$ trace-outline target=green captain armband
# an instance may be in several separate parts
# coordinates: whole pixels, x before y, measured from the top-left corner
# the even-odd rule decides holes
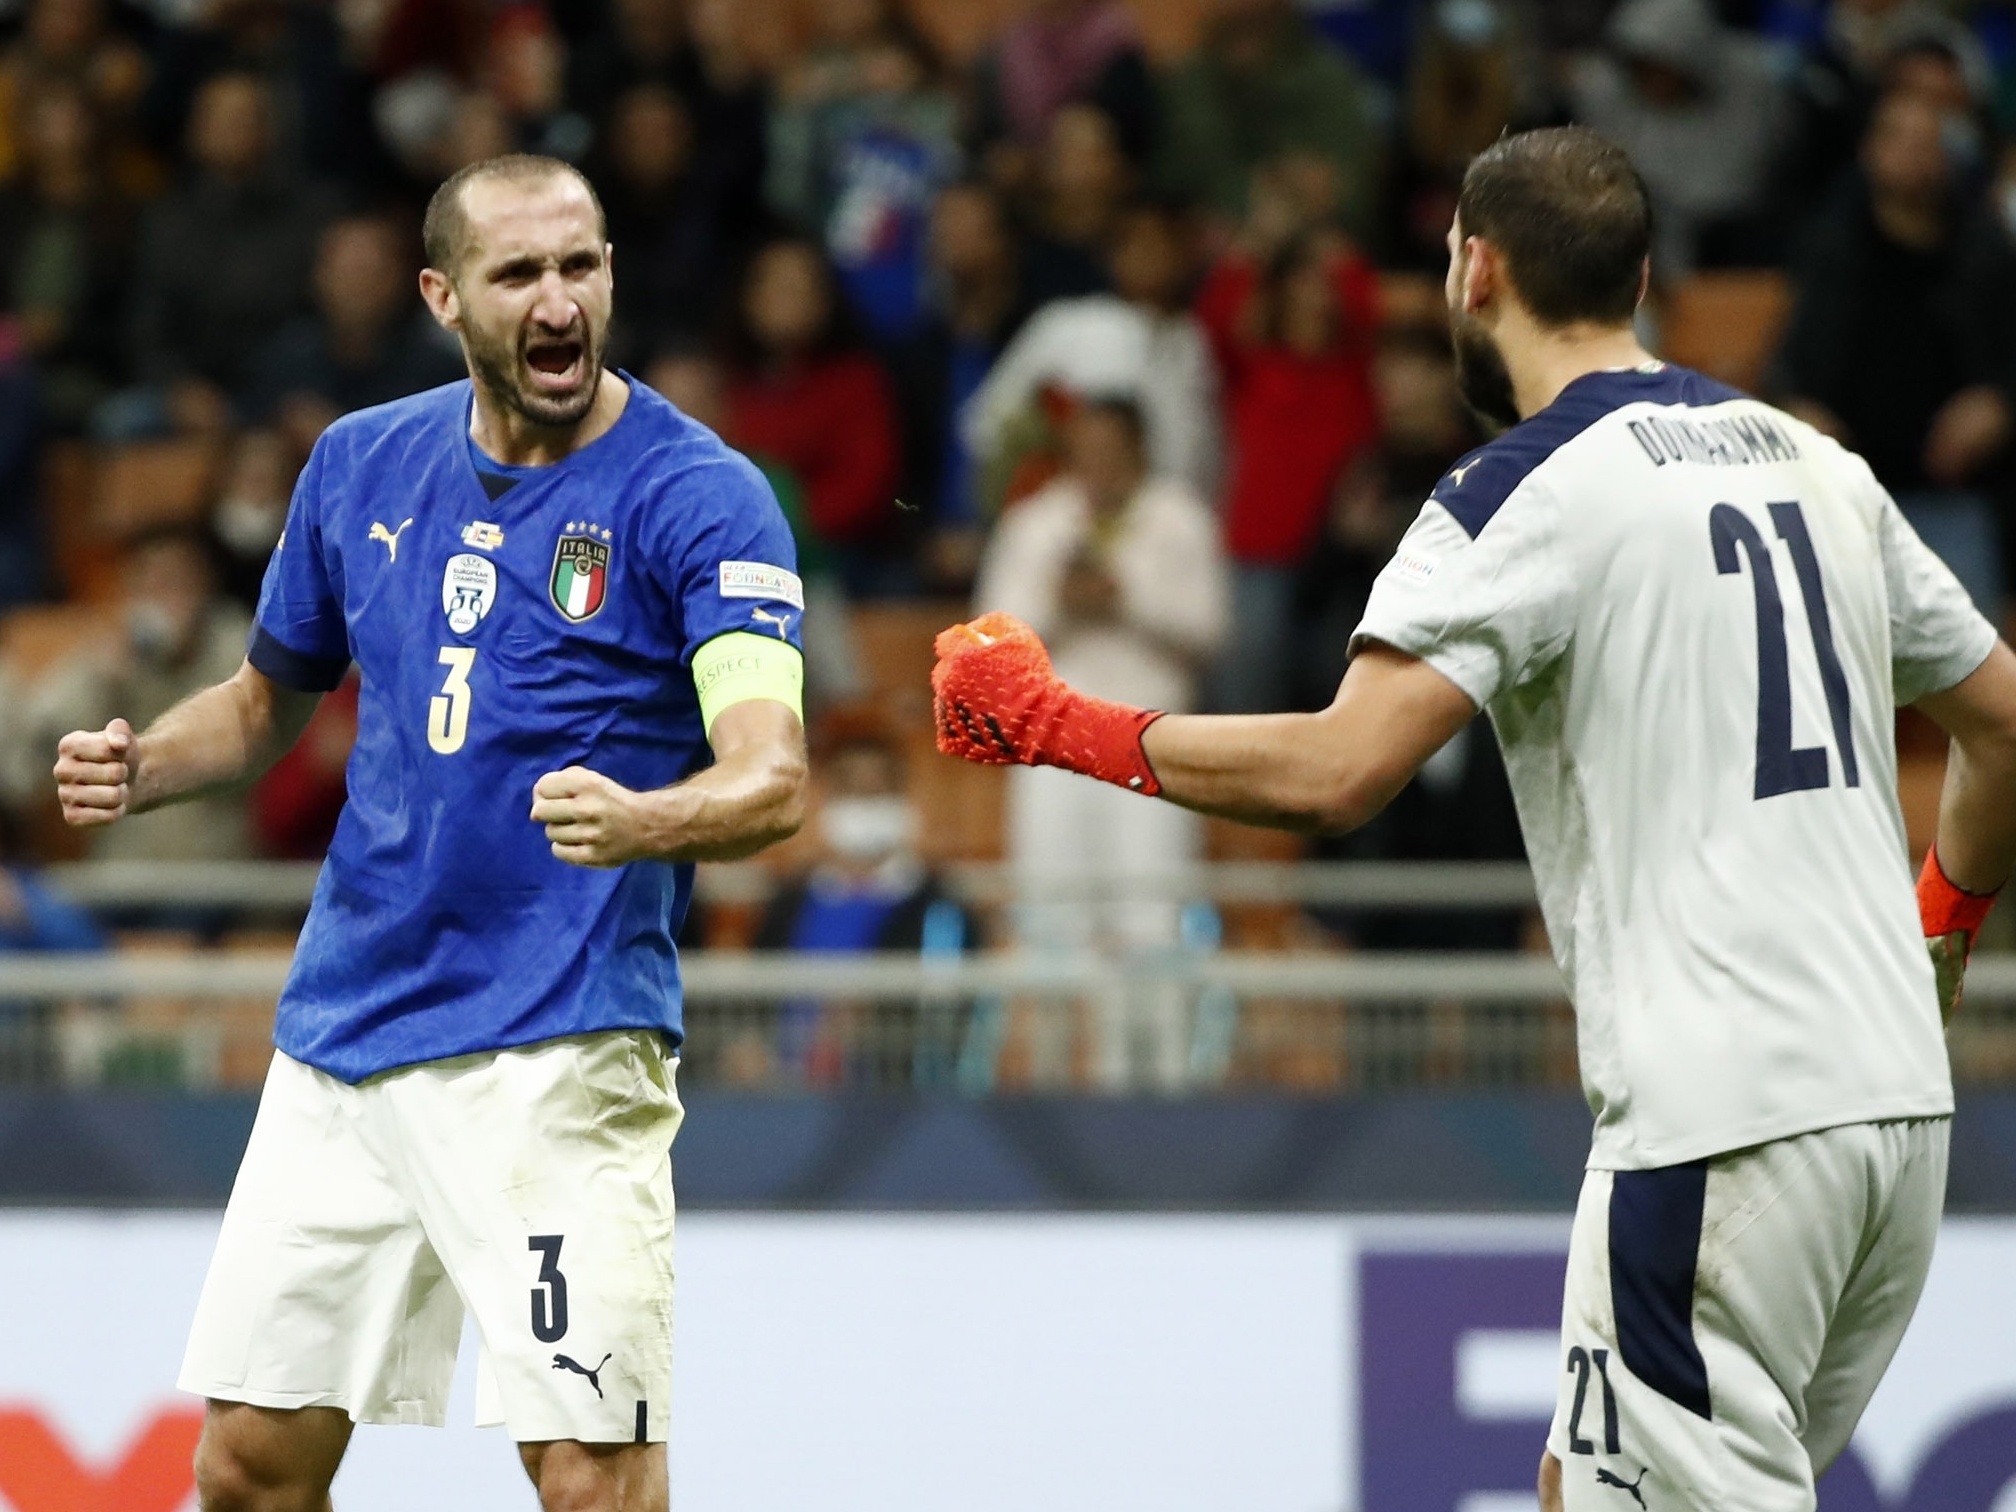
[[[781,639],[745,631],[733,631],[716,637],[703,644],[693,658],[692,671],[706,733],[711,737],[712,724],[724,710],[736,704],[757,699],[769,699],[785,704],[803,720],[804,663],[800,650]]]

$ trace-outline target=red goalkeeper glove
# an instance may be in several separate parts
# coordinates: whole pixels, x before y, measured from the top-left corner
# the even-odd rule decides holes
[[[1998,895],[1966,892],[1951,881],[1940,866],[1935,847],[1929,851],[1918,881],[1917,892],[1924,933],[1934,964],[1942,1017],[1949,1021],[1961,998],[1963,977],[1976,936]]]
[[[984,764],[1051,765],[1102,780],[1150,797],[1161,789],[1142,747],[1142,734],[1162,713],[1096,699],[1077,692],[1056,677],[1045,647],[1032,629],[1009,614],[993,613],[941,632],[934,643],[938,660],[932,676],[937,747],[945,754]]]

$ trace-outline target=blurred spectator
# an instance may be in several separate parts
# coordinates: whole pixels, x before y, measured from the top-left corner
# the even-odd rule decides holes
[[[17,175],[0,190],[0,287],[24,351],[36,366],[44,417],[57,430],[76,433],[123,376],[124,354],[117,314],[124,308],[137,215],[135,204],[114,188],[89,95],[76,83],[57,78],[24,86],[16,95],[21,114]]]
[[[725,192],[730,220],[754,223],[759,212],[765,168],[768,100],[763,83],[739,42],[734,0],[609,0],[606,24],[572,53],[566,96],[581,110],[597,110],[639,83],[657,83],[672,89],[687,106],[692,118],[697,175]]]
[[[974,607],[1015,613],[1047,640],[1060,676],[1091,695],[1178,712],[1195,706],[1199,673],[1227,631],[1228,593],[1216,524],[1208,506],[1181,482],[1149,474],[1142,413],[1130,400],[1096,399],[1079,404],[1066,427],[1067,472],[1003,516],[983,561]],[[1102,885],[1097,899],[1075,891],[1050,903],[1024,902],[1017,911],[1024,942],[1053,950],[1099,944],[1137,950],[1173,947],[1179,940],[1179,905],[1129,896],[1129,879],[1168,874],[1200,859],[1202,828],[1197,815],[1048,768],[1016,768],[1009,773],[1008,855],[1027,901],[1072,883]],[[1155,983],[1121,1004],[1102,1004],[1095,1030],[1096,1081],[1105,1089],[1180,1086],[1187,1072],[1189,1035],[1180,986]],[[1056,1080],[1058,1046],[1039,1047],[1037,1081]]]
[[[1860,451],[1929,545],[1954,569],[1984,612],[1999,616],[2004,594],[1996,471],[2016,427],[2011,385],[2016,382],[2016,324],[2008,291],[2016,284],[2016,257],[2003,230],[1957,189],[1937,106],[1917,95],[1897,94],[1879,104],[1863,147],[1860,174],[1813,230],[1797,276],[1798,298],[1779,358],[1778,380],[1793,411]]]
[[[21,34],[0,56],[0,182],[20,173],[29,154],[22,137],[34,133],[32,95],[62,85],[81,92],[88,112],[97,118],[102,170],[116,177],[116,189],[138,193],[151,185],[151,166],[139,158],[131,133],[137,110],[152,73],[146,56],[133,41],[110,28],[105,0],[28,0]]]
[[[263,82],[248,73],[226,73],[208,80],[198,94],[189,130],[190,169],[183,183],[153,207],[148,219],[135,288],[135,370],[153,391],[139,407],[114,400],[122,412],[109,420],[113,431],[220,428],[229,422],[228,397],[251,378],[255,358],[267,341],[304,306],[326,203],[317,191],[275,172],[271,157],[269,98]]]
[[[1334,234],[1304,231],[1278,246],[1257,234],[1213,269],[1198,299],[1198,314],[1210,336],[1226,400],[1229,465],[1223,512],[1227,548],[1233,560],[1234,630],[1213,683],[1213,707],[1228,711],[1271,711],[1286,707],[1290,696],[1292,602],[1297,569],[1317,539],[1333,487],[1376,437],[1378,421],[1371,377],[1378,315],[1376,278],[1370,266]]]
[[[360,679],[354,671],[333,691],[321,698],[300,737],[251,788],[249,807],[261,855],[276,859],[319,860],[326,854],[347,796],[346,766],[356,736]]]
[[[1655,213],[1654,265],[1665,276],[1679,276],[1699,265],[1771,265],[1780,259],[1770,190],[1790,119],[1790,101],[1765,43],[1722,26],[1705,0],[1626,0],[1605,29],[1606,51],[1585,59],[1575,74],[1571,94],[1577,118],[1629,151],[1650,191]]]
[[[1024,288],[1032,306],[1109,290],[1108,246],[1118,217],[1132,190],[1136,174],[1121,151],[1114,121],[1096,106],[1071,104],[1056,113],[1040,157],[1023,263]]]
[[[312,279],[315,312],[297,318],[276,335],[260,354],[238,408],[253,423],[278,425],[298,454],[305,455],[323,430],[340,415],[419,392],[467,376],[459,346],[428,315],[417,295],[408,235],[402,227],[384,218],[355,216],[331,222],[319,239]]]
[[[38,599],[55,585],[46,547],[38,489],[42,451],[42,423],[35,376],[17,351],[0,350],[0,611]]]
[[[47,885],[35,873],[18,862],[18,847],[6,815],[0,812],[0,958],[12,952],[82,952],[104,950],[110,941],[90,914]],[[61,1058],[53,1031],[61,1001],[0,997],[0,1082],[51,1081],[60,1073]]]
[[[177,8],[176,22],[160,27],[156,44],[157,70],[145,107],[154,140],[165,149],[184,139],[195,103],[206,82],[221,74],[245,72],[262,80],[270,98],[273,159],[283,176],[305,175],[355,187],[368,183],[383,166],[382,152],[369,124],[370,79],[360,65],[366,51],[350,44],[360,13],[385,7],[297,3],[293,0],[206,0]]]
[[[20,862],[9,822],[0,816],[0,956],[10,952],[91,951],[106,949],[109,943],[104,931],[89,913],[38,878],[35,872]],[[0,999],[0,1017],[12,1005]]]
[[[771,242],[752,259],[741,286],[732,332],[725,437],[738,448],[768,457],[791,471],[803,487],[810,529],[833,560],[851,596],[909,592],[913,575],[887,548],[897,522],[894,491],[901,457],[892,389],[885,372],[857,336],[828,265],[817,246],[800,238]]]
[[[1517,51],[1511,18],[1497,0],[1440,0],[1428,10],[1416,49],[1407,94],[1405,126],[1406,151],[1397,168],[1394,200],[1399,209],[1392,250],[1398,261],[1439,272],[1446,264],[1445,234],[1453,216],[1460,180],[1470,161],[1517,120],[1531,113],[1533,64]]]
[[[770,484],[794,536],[798,571],[804,587],[806,616],[818,631],[804,640],[807,706],[815,708],[858,698],[862,681],[845,592],[829,555],[807,516],[804,489],[789,468],[761,451],[751,451],[748,457]],[[728,425],[726,381],[721,362],[699,350],[671,347],[655,356],[643,374],[645,383],[690,418],[721,435]]]
[[[948,955],[970,949],[978,942],[975,924],[918,854],[921,820],[910,794],[905,753],[894,737],[875,720],[841,717],[818,732],[822,797],[813,814],[816,854],[807,870],[783,883],[763,913],[752,944],[759,950],[856,953],[886,951]],[[781,1068],[792,1082],[825,1085],[856,1083],[907,1085],[913,1083],[913,1057],[928,1028],[919,1017],[931,1009],[914,1001],[862,1005],[798,1000],[782,1004],[776,1041]]]
[[[981,485],[960,417],[1028,311],[1020,283],[1018,250],[999,193],[976,179],[944,190],[932,208],[927,310],[915,333],[895,351],[893,366],[901,403],[904,456],[902,499],[919,510],[927,532],[924,569],[929,587],[963,595],[970,590],[982,538]]]
[[[1328,706],[1346,671],[1348,641],[1362,619],[1372,583],[1448,469],[1483,439],[1460,393],[1446,332],[1417,331],[1388,337],[1373,365],[1380,438],[1345,470],[1333,491],[1320,535],[1302,566],[1295,594],[1294,621],[1299,628],[1291,649],[1296,676],[1289,705],[1306,710]]]
[[[278,429],[256,428],[242,431],[234,441],[223,475],[223,483],[209,521],[222,592],[251,614],[256,608],[267,566],[283,531],[301,454]]]
[[[242,663],[250,621],[242,610],[219,597],[205,536],[181,527],[161,527],[134,537],[123,554],[119,632],[102,643],[81,647],[37,682],[20,713],[0,726],[0,743],[8,749],[4,767],[15,803],[44,800],[58,740],[73,729],[99,729],[117,716],[142,730],[190,693],[229,679]],[[133,821],[90,831],[92,857],[99,859],[245,859],[252,853],[245,799],[240,793],[223,793],[172,806]]]
[[[617,360],[629,363],[670,342],[693,339],[703,331],[727,289],[741,253],[742,229],[733,223],[722,186],[707,176],[695,144],[693,118],[684,100],[664,83],[634,85],[611,107],[604,139],[605,160],[596,180],[621,271],[617,300]]]
[[[1372,239],[1381,154],[1363,79],[1346,59],[1323,42],[1289,0],[1212,0],[1212,16],[1201,47],[1164,80],[1164,136],[1158,160],[1158,180],[1166,191],[1205,205],[1233,223],[1246,217],[1253,176],[1263,166],[1286,157],[1309,159],[1327,169],[1338,223],[1361,240]]]
[[[1021,438],[1048,444],[1029,423],[1047,395],[1125,394],[1139,400],[1146,420],[1149,456],[1154,474],[1182,482],[1199,498],[1216,498],[1222,469],[1218,381],[1205,331],[1187,305],[1196,272],[1185,218],[1166,208],[1142,205],[1121,215],[1112,244],[1111,265],[1115,293],[1048,303],[1024,326],[971,402],[966,417],[968,443],[998,480],[1012,473]]]
[[[1957,50],[1972,47],[1966,28],[1929,0],[1835,0],[1827,9],[1822,36],[1802,60],[1796,75],[1797,132],[1795,169],[1785,177],[1786,189],[1801,207],[1820,203],[1838,187],[1837,181],[1853,166],[1875,104],[1885,85],[1884,75],[1895,53],[1907,43],[1933,39]]]
[[[785,75],[771,117],[768,191],[772,207],[803,231],[822,237],[848,297],[874,334],[887,342],[903,338],[915,325],[921,312],[929,209],[934,196],[958,171],[955,100],[943,84],[941,63],[929,41],[895,8],[895,0],[825,0],[818,13],[822,34],[812,51]]]
[[[994,183],[1013,198],[1032,186],[1039,152],[1049,140],[1059,111],[1072,104],[1092,104],[1112,122],[1119,147],[1135,165],[1146,163],[1157,139],[1157,101],[1133,16],[1123,0],[1031,0],[1025,12],[977,62],[973,80],[974,114],[973,139],[976,158]]]
[[[577,161],[584,155],[593,136],[587,117],[568,107],[564,93],[566,62],[565,47],[541,8],[518,4],[504,9],[493,22],[480,81],[484,91],[496,102],[505,119],[513,150]]]

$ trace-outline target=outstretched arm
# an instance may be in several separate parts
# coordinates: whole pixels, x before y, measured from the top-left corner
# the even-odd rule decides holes
[[[1422,660],[1375,643],[1353,659],[1332,705],[1318,713],[1247,716],[1167,715],[1146,727],[1141,747],[1160,784],[1161,795],[1183,806],[1252,824],[1302,831],[1341,832],[1361,827],[1384,808],[1425,762],[1475,716],[1476,708],[1458,687]]]
[[[140,813],[252,780],[265,771],[299,737],[321,695],[294,691],[266,677],[246,662],[231,679],[190,696],[137,736],[127,721],[117,718],[102,731],[75,731],[60,740],[54,774],[66,823],[80,827],[109,824],[129,813]]]
[[[1088,698],[1056,679],[1038,638],[1008,616],[991,615],[941,634],[934,684],[940,750],[987,764],[1056,765],[1198,810],[1271,827],[1307,831],[1349,830],[1376,815],[1430,756],[1458,732],[1477,712],[1466,693],[1424,661],[1378,644],[1355,658],[1332,705],[1321,713],[1254,716],[1168,716]]]
[[[1946,876],[1958,887],[1974,894],[1994,894],[2016,869],[2016,656],[2006,643],[1998,643],[1982,666],[1953,688],[1923,698],[1916,705],[1951,736],[1935,849]]]
[[[1921,873],[1918,891],[1921,915],[1937,973],[1941,1011],[1949,1017],[1959,1002],[1963,975],[1976,934],[2016,864],[2016,653],[1998,641],[1985,663],[1954,687],[1920,699],[1917,705],[1951,736],[1937,836]]]
[[[666,788],[636,793],[587,768],[572,767],[543,776],[535,786],[531,818],[545,827],[554,856],[570,864],[592,867],[620,866],[636,860],[719,861],[744,859],[794,834],[802,822],[807,769],[803,725],[795,708],[774,699],[759,698],[729,705],[714,718],[709,735],[716,759],[712,766],[685,781]]]

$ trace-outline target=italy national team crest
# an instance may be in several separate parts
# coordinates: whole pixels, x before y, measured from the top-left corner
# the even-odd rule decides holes
[[[613,532],[585,523],[571,523],[557,544],[549,592],[556,609],[570,621],[581,622],[595,615],[605,603],[611,549],[608,538]]]

